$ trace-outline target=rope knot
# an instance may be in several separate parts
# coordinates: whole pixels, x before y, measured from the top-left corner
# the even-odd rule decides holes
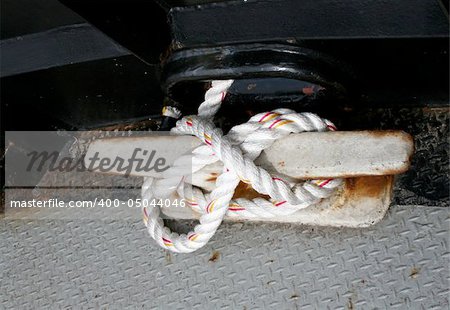
[[[279,109],[255,115],[246,123],[233,127],[225,137],[221,130],[215,127],[212,120],[233,81],[214,81],[211,88],[206,92],[205,101],[199,106],[199,115],[181,118],[172,132],[181,135],[193,135],[200,139],[205,145],[194,150],[192,154],[180,157],[163,175],[163,179],[145,178],[142,190],[143,199],[161,198],[176,192],[180,197],[185,198],[191,208],[201,214],[199,223],[194,230],[186,235],[179,235],[166,228],[160,216],[160,209],[156,207],[144,207],[144,221],[151,236],[164,248],[177,252],[192,252],[204,246],[214,234],[225,216],[245,218],[267,218],[283,215],[288,215],[330,196],[341,183],[339,179],[313,180],[299,183],[285,176],[271,174],[253,162],[263,150],[271,146],[273,142],[290,134],[311,131],[321,131],[336,130],[334,124],[311,113],[298,113],[289,109]],[[186,177],[219,160],[223,165],[222,173],[217,177],[215,188],[209,193],[186,182]],[[247,183],[262,196],[253,199],[233,198],[236,188],[240,182]],[[186,160],[192,162],[192,168],[186,171]]]

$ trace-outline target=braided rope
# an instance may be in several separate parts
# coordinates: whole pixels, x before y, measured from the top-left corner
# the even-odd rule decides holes
[[[144,222],[151,236],[161,247],[176,252],[189,253],[201,248],[212,238],[225,216],[245,218],[267,218],[283,215],[288,215],[316,203],[322,199],[329,197],[341,183],[341,179],[311,180],[300,183],[282,176],[271,175],[265,170],[255,165],[254,161],[263,150],[271,146],[273,142],[292,133],[337,130],[331,122],[311,113],[300,113],[287,109],[280,109],[255,115],[246,123],[233,127],[227,135],[223,135],[221,130],[214,126],[212,119],[218,110],[233,80],[225,81],[213,81],[211,88],[205,93],[205,100],[200,106],[198,115],[185,117],[178,121],[172,132],[179,135],[193,135],[205,143],[190,154],[179,157],[170,168],[164,172],[161,179],[146,177],[142,187],[142,198],[147,200],[172,197],[177,193],[181,198],[185,199],[193,210],[201,214],[198,225],[189,233],[180,235],[165,227],[160,215],[160,207],[147,206],[143,208]],[[204,167],[218,161],[222,162],[224,167],[223,171],[216,180],[216,186],[210,193],[206,193],[199,188],[185,182],[186,178]],[[261,194],[270,196],[270,200],[262,198],[246,199],[242,198],[232,199],[235,190],[240,182],[246,183]]]

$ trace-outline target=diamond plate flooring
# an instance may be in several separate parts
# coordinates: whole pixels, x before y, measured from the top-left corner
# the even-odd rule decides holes
[[[122,309],[126,308],[185,309],[258,309],[267,308],[290,309],[449,309],[449,208],[394,206],[380,224],[367,229],[337,229],[278,224],[224,223],[212,241],[204,248],[193,254],[180,255],[164,252],[151,241],[141,221],[59,220],[0,220],[0,260],[1,280],[0,309]]]

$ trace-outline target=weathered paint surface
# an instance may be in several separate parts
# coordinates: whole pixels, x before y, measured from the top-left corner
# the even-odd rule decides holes
[[[405,172],[409,167],[412,154],[414,150],[412,136],[400,131],[361,131],[359,132],[348,132],[304,133],[296,135],[292,135],[277,141],[261,155],[257,162],[270,168],[275,172],[285,174],[295,178],[308,179],[330,177],[348,177],[378,175],[392,175]]]
[[[402,173],[408,169],[414,149],[413,141],[411,136],[401,131],[357,131],[343,132],[308,133],[294,134],[279,140],[261,154],[256,163],[269,171],[299,179],[352,177],[378,175],[390,175]],[[126,159],[131,157],[134,149],[138,148],[154,150],[170,164],[177,158],[199,145],[200,141],[196,137],[160,136],[105,139],[94,141],[87,152],[86,161],[97,151],[100,157],[111,158],[111,162],[118,156]],[[214,177],[223,170],[220,164],[215,164],[205,168],[193,177],[194,184],[208,187],[206,183],[215,182]],[[160,173],[153,171],[139,171],[133,170],[130,175],[160,177]],[[116,169],[110,172],[121,174]],[[85,163],[89,166],[89,162]]]
[[[391,199],[393,183],[393,176],[374,176],[366,177],[350,178],[346,180],[342,188],[331,197],[323,200],[317,204],[301,210],[287,217],[282,217],[245,219],[246,221],[256,221],[294,223],[318,226],[347,227],[367,227],[375,224],[382,220],[389,208]],[[200,215],[189,208],[170,207],[161,209],[166,216],[176,219],[198,219]],[[238,193],[237,197],[255,198],[258,195],[248,195],[253,192],[243,191],[245,192]],[[232,217],[225,220],[234,221],[242,221],[244,219],[239,217]]]
[[[387,212],[391,200],[393,184],[393,175],[406,171],[409,167],[414,148],[412,137],[401,131],[361,131],[359,132],[335,132],[294,134],[279,140],[263,152],[256,162],[271,172],[299,179],[339,177],[345,178],[344,184],[333,196],[305,209],[300,210],[288,217],[276,217],[269,219],[255,218],[250,221],[287,222],[320,226],[349,227],[367,227],[380,221]],[[170,163],[178,157],[201,144],[195,137],[150,137],[107,139],[95,141],[89,148],[88,153],[99,152],[101,156],[113,158],[118,155],[124,158],[129,158],[133,149],[139,147],[165,145],[160,156],[167,156]],[[214,189],[216,179],[223,169],[222,164],[217,162],[197,172],[187,181],[206,190]],[[176,219],[197,219],[201,215],[188,208],[183,208],[171,206],[162,210],[166,216]],[[264,197],[246,184],[240,183],[235,191],[234,198],[247,198]],[[132,175],[149,175],[155,177],[161,176],[153,172],[151,174],[133,171]],[[178,144],[178,139],[186,147],[167,148],[168,145]],[[225,220],[241,221],[248,219],[233,217]]]

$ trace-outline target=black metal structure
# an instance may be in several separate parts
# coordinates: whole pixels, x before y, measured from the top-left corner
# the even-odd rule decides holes
[[[435,0],[383,1],[359,0],[305,0],[300,2],[296,0],[276,0],[254,1],[233,1],[172,8],[169,13],[171,20],[174,40],[183,47],[189,47],[203,45],[214,45],[234,43],[272,41],[294,41],[301,44],[300,40],[311,39],[321,39],[414,38],[427,38],[448,37],[448,15],[441,2]]]
[[[208,81],[218,79],[235,79],[235,83],[229,92],[227,103],[263,105],[266,110],[268,106],[276,107],[281,105],[295,107],[311,106],[311,104],[324,104],[324,100],[317,100],[319,96],[324,99],[325,95],[336,103],[345,99],[348,95],[352,77],[347,65],[322,53],[300,47],[278,44],[249,44],[179,50],[174,52],[165,64],[162,76],[162,84],[167,96],[176,102],[195,107],[200,99],[196,94],[201,93]]]
[[[341,129],[402,129],[415,135],[417,148],[412,170],[400,177],[396,191],[397,203],[444,205],[449,195],[449,39],[448,4],[435,0],[400,0],[396,1],[344,0],[268,0],[228,1],[188,0],[61,0],[62,4],[55,0],[3,0],[1,14],[1,75],[2,125],[5,130],[87,129],[135,123],[150,118],[158,122],[163,101],[170,99],[170,104],[182,104],[186,113],[194,112],[210,79],[237,78],[227,97],[220,120],[226,129],[229,116],[243,121],[256,112],[286,105],[299,111],[314,111],[335,121]],[[169,128],[174,123],[166,121],[162,127]]]

